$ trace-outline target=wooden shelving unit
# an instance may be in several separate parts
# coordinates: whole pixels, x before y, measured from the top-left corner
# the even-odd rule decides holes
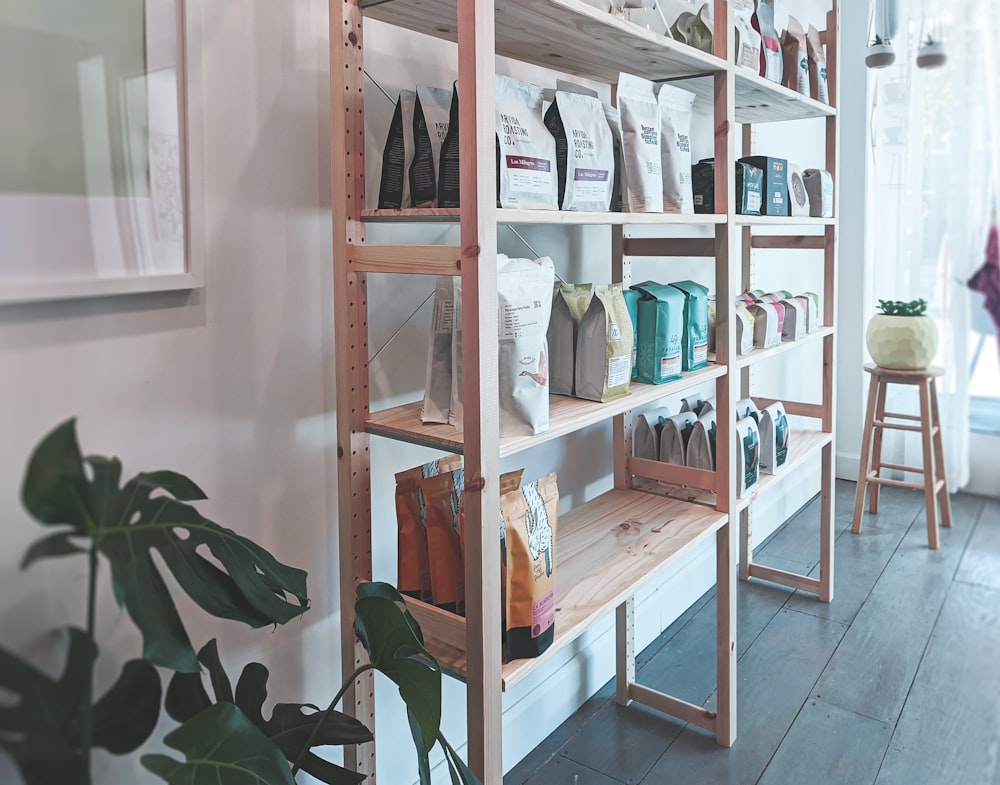
[[[746,508],[819,452],[824,460],[824,499],[832,502],[832,383],[836,223],[831,220],[737,216],[733,208],[739,123],[826,117],[829,165],[835,173],[837,111],[731,66],[733,16],[727,0],[715,0],[715,51],[710,55],[652,33],[579,0],[330,0],[332,196],[337,392],[341,618],[351,619],[355,584],[372,578],[370,438],[374,435],[465,455],[466,618],[415,601],[409,604],[443,669],[466,682],[470,766],[487,785],[502,785],[502,692],[543,666],[613,609],[616,621],[616,697],[619,703],[639,702],[710,731],[723,747],[736,739],[736,551],[744,557],[743,575],[779,579],[778,572],[751,564]],[[630,285],[632,257],[704,257],[715,273],[717,303],[717,353],[709,367],[662,386],[633,384],[628,397],[606,404],[552,396],[548,431],[533,437],[499,438],[497,292],[489,261],[495,256],[498,225],[610,225],[611,279]],[[708,216],[509,210],[497,208],[493,105],[496,54],[613,84],[623,70],[657,81],[679,80],[713,116],[717,213]],[[365,209],[364,21],[366,17],[458,43],[462,208],[389,211]],[[614,450],[607,458],[615,488],[560,517],[556,543],[557,579],[555,644],[539,658],[502,663],[497,514],[500,459],[604,422],[612,422]],[[372,412],[369,399],[367,274],[461,275],[462,291],[464,429],[421,423],[419,402]],[[635,592],[685,561],[687,552],[714,541],[717,579],[716,706],[695,706],[636,683],[633,621]],[[821,343],[824,354],[824,394],[821,403],[788,402],[788,412],[821,419],[818,431],[798,431],[787,470],[781,476],[765,477],[745,499],[736,497],[734,403],[749,392],[749,368],[772,357]],[[737,357],[731,304],[748,283],[752,248],[822,249],[825,257],[824,327],[800,341]],[[632,411],[696,387],[713,385],[720,418],[716,471],[701,471],[632,457]],[[461,237],[455,245],[368,244],[367,224],[458,223]],[[366,723],[374,722],[374,682],[368,673],[352,684],[344,704]],[[345,676],[365,657],[346,620],[342,625]],[[374,776],[374,749],[368,744],[363,752],[348,750],[346,764]],[[825,32],[834,74],[839,13],[835,0]],[[832,572],[827,568],[817,587],[792,578],[827,599],[832,593]],[[672,236],[650,237],[658,226]]]

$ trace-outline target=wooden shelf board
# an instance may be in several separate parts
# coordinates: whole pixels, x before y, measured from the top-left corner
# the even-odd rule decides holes
[[[737,215],[735,219],[735,224],[743,226],[802,226],[806,227],[813,226],[827,226],[836,224],[836,218],[801,217],[783,216],[771,216]]]
[[[836,116],[836,109],[740,68],[734,68],[735,85],[736,122],[741,124],[770,122]],[[714,81],[701,75],[696,78],[682,77],[674,80],[677,86],[697,94],[699,108],[709,110],[714,102]]]
[[[725,70],[725,61],[614,16],[580,0],[495,0],[495,22],[496,54],[606,83],[617,83],[619,72],[624,71],[655,80],[677,75],[707,73]],[[455,0],[361,0],[360,4],[366,17],[450,41],[457,42],[457,5]]]
[[[556,653],[571,644],[601,616],[610,612],[689,550],[726,524],[727,516],[712,509],[638,491],[612,490],[559,518],[555,554],[557,567],[555,639],[550,648],[539,658],[514,660],[502,666],[502,687],[505,691],[541,666]],[[465,679],[465,656],[461,646],[426,637],[425,643],[446,672],[461,679]],[[419,621],[419,604],[413,603],[411,607]]]
[[[607,403],[600,403],[564,396],[550,396],[550,425],[548,431],[537,435],[500,438],[500,456],[505,457],[607,420],[632,408],[637,408],[683,391],[725,375],[725,366],[711,364],[707,368],[687,373],[679,380],[660,385],[632,383],[630,395]],[[464,452],[464,436],[461,430],[445,424],[425,424],[420,421],[421,401],[369,414],[366,431],[372,434],[456,453]]]
[[[760,495],[779,485],[782,479],[817,453],[825,446],[832,441],[832,434],[812,429],[792,429],[790,436],[789,454],[787,458],[785,467],[777,474],[760,473],[757,483],[743,496],[737,500],[737,510],[742,510],[758,499]]]
[[[726,216],[721,214],[697,214],[637,213],[620,212],[524,210],[501,208],[496,210],[497,224],[600,225],[620,225],[643,224],[666,225],[713,225],[726,223]],[[421,208],[402,210],[362,210],[362,220],[367,223],[446,223],[459,221],[461,212],[458,208]]]
[[[829,326],[825,326],[797,341],[783,341],[779,346],[769,349],[763,349],[757,348],[747,354],[737,356],[734,364],[736,368],[743,368],[785,353],[796,350],[805,346],[814,344],[833,333],[835,328]]]
[[[778,475],[761,473],[757,483],[747,494],[737,500],[737,510],[745,509],[762,493],[769,489],[831,441],[831,434],[813,429],[792,429],[790,452],[785,466]],[[690,504],[712,509],[716,506],[716,495],[710,491],[637,477],[633,480],[635,487],[645,492],[656,494]]]

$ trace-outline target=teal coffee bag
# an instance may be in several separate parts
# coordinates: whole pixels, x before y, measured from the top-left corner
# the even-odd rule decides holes
[[[640,295],[637,307],[637,345],[636,349],[637,381],[649,384],[661,384],[680,377],[682,369],[682,343],[684,323],[684,294],[679,290],[670,286],[649,281],[633,286]]]
[[[684,325],[682,335],[682,371],[690,371],[706,367],[708,363],[708,288],[694,281],[679,281],[670,285],[684,294]]]
[[[637,379],[637,348],[638,326],[637,322],[638,316],[638,303],[641,296],[640,292],[634,289],[624,290],[623,295],[632,325],[633,331],[632,364],[631,379]]]

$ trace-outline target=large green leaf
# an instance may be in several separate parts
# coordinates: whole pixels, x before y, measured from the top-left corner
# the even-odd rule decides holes
[[[365,743],[372,740],[371,732],[360,721],[336,711],[325,713],[312,704],[276,704],[268,720],[263,716],[263,705],[267,697],[268,669],[260,663],[251,663],[245,666],[234,692],[220,662],[214,639],[201,649],[197,656],[206,669],[216,699],[210,698],[200,674],[177,673],[172,678],[167,691],[166,706],[168,714],[179,722],[187,722],[215,703],[235,703],[241,711],[271,743],[275,744],[290,763],[298,759],[305,749],[300,761],[301,768],[318,780],[329,785],[359,785],[365,777],[328,761],[311,751],[315,747]]]
[[[166,736],[164,740],[167,745],[183,754],[187,760],[181,761],[165,755],[144,755],[140,761],[149,771],[172,785],[294,785],[289,764],[281,753],[233,703],[219,703],[210,707]]]
[[[0,707],[0,745],[11,755],[28,785],[72,785],[89,781],[83,770],[81,715],[85,702],[91,663],[98,653],[96,647],[83,631],[70,628],[64,673],[56,680],[0,647],[0,686],[14,695],[17,701],[11,706]],[[152,665],[142,660],[127,662],[117,681],[95,705],[93,713],[93,745],[119,755],[132,752],[148,739],[157,721],[161,696],[159,676]]]
[[[419,761],[430,752],[438,737],[441,717],[441,670],[436,660],[424,647],[419,627],[406,610],[402,595],[388,583],[361,583],[357,588],[355,630],[366,650],[373,665],[396,684],[411,716],[411,730],[416,723],[413,735]]]
[[[144,657],[152,662],[182,672],[197,672],[198,662],[164,578],[152,556],[155,550],[184,591],[205,611],[220,618],[244,622],[252,627],[286,623],[308,609],[305,572],[282,564],[257,544],[203,517],[189,502],[206,498],[199,487],[183,475],[167,471],[140,474],[122,485],[120,461],[94,456],[83,459],[75,435],[75,421],[69,419],[44,438],[29,461],[22,492],[25,507],[40,523],[71,527],[43,539],[30,548],[24,560],[25,567],[40,559],[68,555],[78,550],[71,538],[89,537],[110,564],[114,593],[143,634]]]

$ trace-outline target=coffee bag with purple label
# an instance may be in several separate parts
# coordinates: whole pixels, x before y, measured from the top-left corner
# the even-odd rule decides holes
[[[498,167],[498,198],[500,206],[507,208],[558,210],[556,148],[555,141],[543,122],[542,109],[543,92],[542,87],[496,74],[496,128]]]

